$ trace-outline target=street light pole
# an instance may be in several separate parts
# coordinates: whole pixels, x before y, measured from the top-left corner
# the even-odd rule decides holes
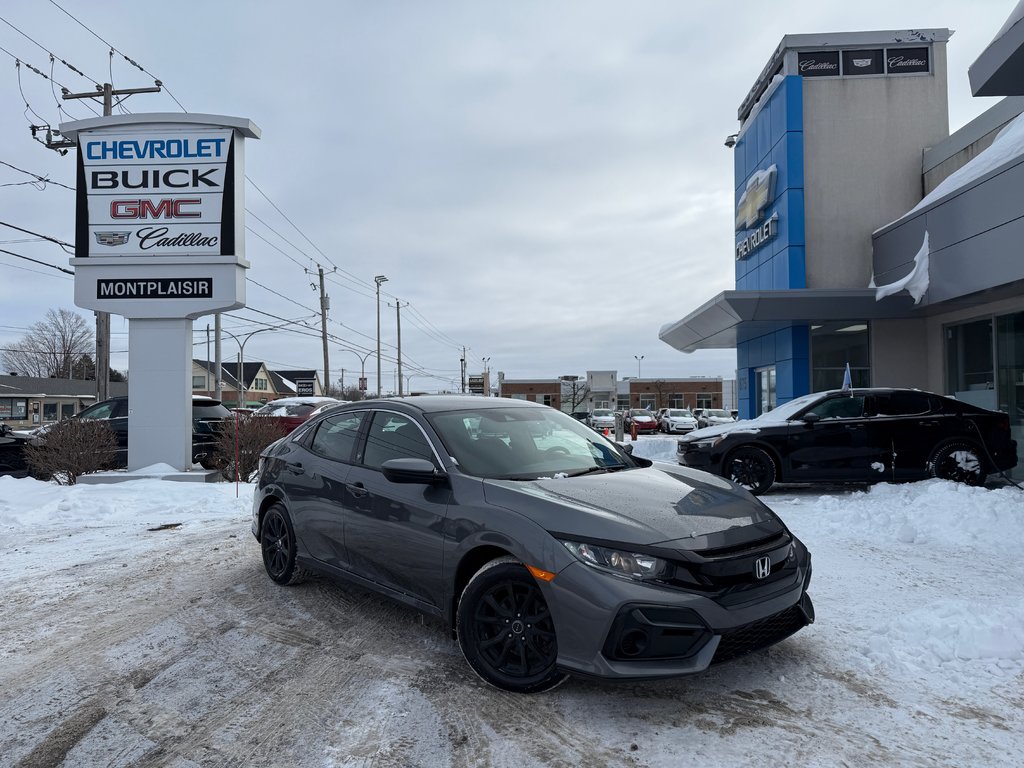
[[[373,278],[376,284],[376,293],[377,335],[377,348],[376,352],[377,362],[377,398],[381,397],[381,337],[380,314],[380,285],[389,279],[383,275],[378,275]]]
[[[258,329],[248,334],[240,342],[238,337],[223,328],[222,331],[232,337],[239,345],[237,375],[236,382],[239,386],[236,407],[244,407],[242,403],[242,398],[245,393],[246,388],[243,369],[244,363],[244,346],[250,338],[258,333],[275,330],[280,330],[280,327],[270,327]]]
[[[340,348],[341,350],[350,352],[354,354],[360,359],[361,365],[361,380],[365,380],[365,363],[370,355],[374,354],[373,350],[368,351],[365,355],[361,355],[355,350],[344,348]]]
[[[638,367],[638,372],[637,379],[641,378],[641,362],[645,356],[641,354],[640,356],[634,355],[634,357],[637,361]]]

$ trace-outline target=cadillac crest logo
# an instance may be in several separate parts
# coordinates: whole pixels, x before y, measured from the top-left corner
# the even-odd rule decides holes
[[[127,243],[131,233],[127,231],[111,231],[109,232],[96,232],[95,236],[98,244],[108,246],[119,246]]]

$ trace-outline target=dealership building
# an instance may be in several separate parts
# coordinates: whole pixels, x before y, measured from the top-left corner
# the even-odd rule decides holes
[[[682,319],[663,325],[659,338],[681,351],[734,348],[737,354],[737,398],[741,417],[750,418],[805,393],[840,387],[848,363],[854,386],[906,386],[930,390],[1008,413],[1019,446],[1024,449],[1024,201],[1024,37],[1023,1],[969,71],[973,95],[1007,97],[950,136],[948,128],[946,49],[951,30],[931,29],[784,36],[738,109],[739,130],[726,138],[735,160],[735,288],[713,297]]]

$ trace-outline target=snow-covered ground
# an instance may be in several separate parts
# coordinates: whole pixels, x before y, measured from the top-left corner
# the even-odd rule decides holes
[[[362,590],[318,580],[293,588],[278,588],[264,576],[258,548],[249,531],[250,486],[192,484],[143,479],[123,484],[62,486],[0,476],[0,581],[5,611],[0,637],[0,765],[546,766],[551,765],[867,765],[1006,766],[1024,763],[1024,492],[1012,486],[973,489],[940,481],[846,489],[783,488],[763,497],[813,551],[816,624],[777,646],[687,679],[634,684],[572,680],[550,694],[525,698],[492,690],[474,678],[441,625]],[[674,462],[674,439],[642,436],[636,453]]]

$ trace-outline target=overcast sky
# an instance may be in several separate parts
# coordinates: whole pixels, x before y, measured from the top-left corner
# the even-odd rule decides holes
[[[93,90],[93,80],[124,88],[150,86],[154,78],[127,63],[125,54],[165,84],[170,93],[134,95],[123,104],[133,112],[194,112],[249,117],[264,133],[246,146],[246,173],[260,189],[246,185],[249,275],[247,307],[225,317],[225,328],[240,336],[279,318],[295,321],[292,332],[261,333],[246,344],[245,357],[278,368],[323,368],[317,295],[311,288],[318,264],[328,271],[331,380],[353,384],[363,356],[376,347],[374,275],[387,275],[381,298],[384,390],[395,386],[396,299],[411,305],[402,311],[403,366],[414,390],[436,390],[458,384],[461,347],[465,344],[471,374],[489,366],[511,378],[553,377],[611,368],[626,376],[648,377],[736,375],[734,352],[679,353],[658,340],[657,331],[734,285],[732,156],[722,140],[738,129],[736,110],[784,34],[947,27],[956,31],[948,46],[950,127],[954,131],[996,101],[971,98],[966,71],[1014,9],[1015,0],[862,0],[858,2],[532,2],[437,1],[219,2],[184,0],[159,7],[109,0],[5,0],[0,6],[0,161],[74,187],[74,149],[63,158],[32,140],[28,124],[94,117],[83,102],[58,102],[46,79],[15,64],[14,56],[48,74],[54,53],[53,79],[75,92]],[[0,252],[0,346],[16,340],[51,307],[75,309],[71,276]],[[24,174],[0,164],[0,221],[73,243],[74,193],[53,183],[38,191]],[[0,225],[0,248],[67,269],[69,256],[57,246]],[[112,366],[127,368],[127,320],[113,316]],[[204,358],[209,316],[195,321],[196,357]],[[234,361],[239,347],[226,336],[223,358]],[[374,391],[376,363],[371,353],[365,365]],[[85,73],[87,80],[62,65],[61,58]]]

